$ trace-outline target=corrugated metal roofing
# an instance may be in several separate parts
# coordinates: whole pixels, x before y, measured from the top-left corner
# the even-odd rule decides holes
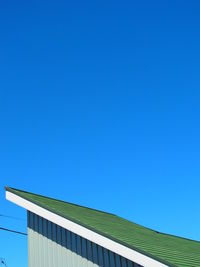
[[[94,231],[115,241],[128,247],[138,251],[169,266],[180,267],[200,267],[200,242],[165,234],[146,228],[135,223],[131,222],[113,214],[107,213],[81,206],[62,201],[39,195],[15,189],[6,187],[6,190],[11,192],[44,208],[63,217]]]

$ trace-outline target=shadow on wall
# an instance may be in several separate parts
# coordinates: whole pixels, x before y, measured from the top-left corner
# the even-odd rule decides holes
[[[119,267],[143,267],[139,265],[116,254],[111,251],[106,249],[59,226],[35,214],[28,212],[28,234],[29,256],[29,266],[46,266],[50,267],[53,266],[57,266],[61,267],[68,266],[73,267],[84,266]]]

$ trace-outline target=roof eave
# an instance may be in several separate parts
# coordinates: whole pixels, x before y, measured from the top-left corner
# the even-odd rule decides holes
[[[143,266],[154,267],[173,267],[172,265],[166,264],[159,261],[133,249],[126,246],[108,238],[94,231],[67,218],[61,216],[22,197],[12,192],[12,189],[8,187],[5,187],[6,191],[6,199],[29,211],[34,213],[62,227],[84,238],[120,255],[134,262]]]

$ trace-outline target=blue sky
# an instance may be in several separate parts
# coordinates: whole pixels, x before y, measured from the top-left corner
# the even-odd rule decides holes
[[[0,213],[18,217],[24,220],[13,220],[0,217],[0,226],[26,231],[26,212],[5,200],[4,187],[6,185],[84,205],[116,213],[121,216],[154,229],[194,239],[200,240],[199,188],[200,184],[200,74],[200,6],[199,1],[70,1],[8,1],[1,2],[0,16]],[[26,238],[0,231],[0,257],[6,258],[8,266],[22,267],[27,265],[27,247]]]

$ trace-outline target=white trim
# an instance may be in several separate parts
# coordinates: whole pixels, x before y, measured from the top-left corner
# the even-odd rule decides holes
[[[136,251],[114,241],[82,226],[47,210],[13,193],[6,191],[6,199],[32,212],[58,225],[76,234],[93,242],[126,258],[132,261],[145,267],[168,267],[168,266],[153,259]]]

